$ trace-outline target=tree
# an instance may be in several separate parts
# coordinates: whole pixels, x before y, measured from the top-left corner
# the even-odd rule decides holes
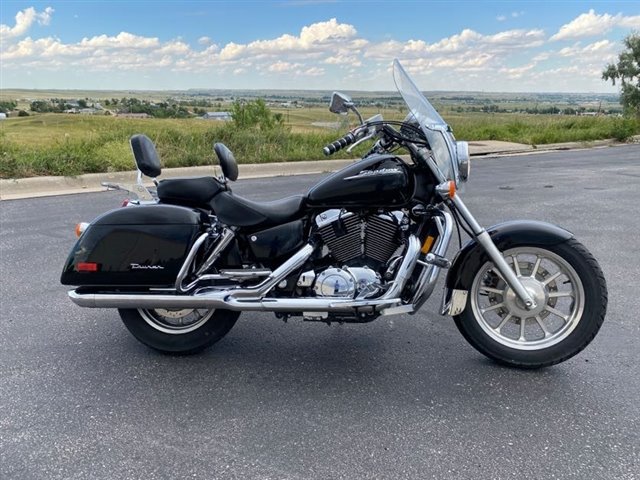
[[[17,103],[12,100],[8,100],[10,101],[0,101],[0,112],[3,113],[8,113],[13,110],[17,107]]]
[[[262,99],[257,99],[251,101],[245,102],[237,100],[231,105],[231,110],[234,126],[239,129],[258,128],[263,131],[272,130],[276,128],[283,127],[284,123],[283,115],[273,114]]]
[[[624,39],[624,43],[626,50],[619,54],[617,64],[609,64],[602,73],[603,80],[611,80],[614,86],[616,84],[616,80],[620,80],[621,88],[621,94],[620,101],[624,108],[625,112],[634,114],[640,117],[640,34],[635,33],[628,36]]]

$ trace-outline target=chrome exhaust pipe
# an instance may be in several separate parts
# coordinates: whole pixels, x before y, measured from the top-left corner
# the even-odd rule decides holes
[[[171,309],[190,309],[194,308],[209,309],[223,309],[239,311],[299,312],[349,312],[356,308],[363,308],[380,309],[397,305],[401,303],[400,298],[364,300],[354,300],[350,298],[256,298],[252,299],[235,297],[229,290],[217,291],[211,291],[189,295],[143,294],[84,294],[71,290],[68,294],[73,303],[79,306],[89,308],[101,308],[148,309],[162,308]]]

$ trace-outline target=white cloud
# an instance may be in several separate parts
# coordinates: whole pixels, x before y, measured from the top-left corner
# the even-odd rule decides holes
[[[247,44],[237,44],[232,42],[226,45],[220,53],[221,59],[229,61],[249,57],[287,55],[307,55],[311,53],[331,52],[331,48],[337,47],[355,49],[362,48],[367,42],[356,38],[357,31],[352,25],[339,23],[333,18],[328,21],[316,23],[302,28],[299,36],[285,34],[274,39],[253,41]]]
[[[640,15],[634,16],[624,16],[621,14],[613,15],[606,13],[601,15],[596,13],[592,8],[588,13],[583,13],[570,22],[562,26],[557,33],[552,36],[550,40],[555,41],[559,40],[583,38],[593,36],[603,35],[615,27],[621,27],[635,29],[640,28]]]
[[[318,76],[322,76],[325,74],[325,70],[323,68],[317,67],[312,67],[300,72],[301,75],[306,76],[314,76],[314,77]]]
[[[277,73],[281,73],[293,71],[299,69],[302,65],[298,63],[292,63],[280,61],[275,63],[268,66],[268,71]]]
[[[541,46],[544,42],[544,31],[539,29],[527,30],[510,30],[491,35],[483,35],[471,29],[464,29],[463,31],[434,43],[430,44],[422,40],[410,40],[404,43],[393,41],[384,42],[373,46],[367,51],[366,56],[381,59],[389,59],[395,56],[412,58],[433,55],[470,52],[483,53],[492,55],[501,52],[512,51]]]
[[[203,36],[198,39],[198,44],[203,45],[210,45],[212,42],[211,38],[207,36]]]
[[[50,7],[46,7],[44,11],[38,13],[32,6],[26,9],[18,12],[15,17],[15,25],[11,27],[5,24],[0,24],[0,39],[5,40],[22,36],[27,33],[31,26],[36,22],[41,25],[49,25],[54,10]]]
[[[163,44],[157,51],[158,53],[163,54],[171,54],[182,55],[190,53],[191,49],[189,45],[181,41],[177,40],[173,41]]]
[[[161,41],[156,37],[145,37],[139,36],[126,32],[121,32],[116,36],[101,35],[88,38],[84,38],[80,41],[79,45],[83,47],[102,48],[133,49],[145,49],[159,46]]]
[[[517,18],[523,16],[525,12],[523,11],[515,11],[508,14],[510,15],[502,14],[498,15],[496,18],[497,21],[502,22],[506,21],[509,17],[513,18]]]

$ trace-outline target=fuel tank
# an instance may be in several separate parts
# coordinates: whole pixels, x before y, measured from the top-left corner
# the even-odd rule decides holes
[[[413,173],[401,159],[392,155],[371,155],[330,175],[312,188],[309,192],[307,200],[308,207],[315,208],[363,208],[401,206],[407,204],[413,197],[415,186],[415,181]]]
[[[106,213],[94,220],[77,241],[66,262],[61,277],[61,283],[67,285],[99,287],[123,287],[128,286],[165,287],[174,285],[180,268],[197,236],[203,231],[202,214],[197,210],[184,207],[168,205],[150,205],[119,208]]]

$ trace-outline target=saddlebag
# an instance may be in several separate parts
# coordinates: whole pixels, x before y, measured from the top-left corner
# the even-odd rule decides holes
[[[66,262],[61,278],[61,284],[94,287],[172,287],[175,283],[177,275],[194,241],[204,231],[202,213],[190,208],[168,205],[147,205],[126,207],[110,211],[94,220],[77,241]]]

